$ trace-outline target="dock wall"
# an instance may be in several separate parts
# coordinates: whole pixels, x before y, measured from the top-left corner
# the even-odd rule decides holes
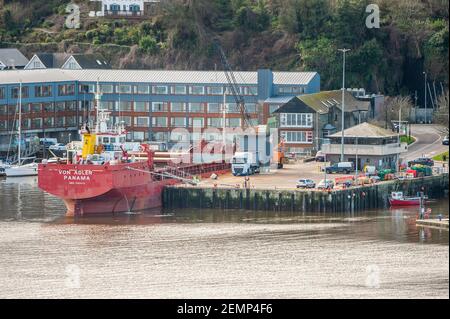
[[[201,209],[239,209],[259,211],[313,212],[330,213],[351,211],[355,212],[370,209],[385,208],[389,207],[388,198],[393,191],[402,191],[406,194],[412,195],[423,190],[431,198],[438,199],[447,195],[449,187],[449,174],[442,175],[406,180],[398,180],[380,183],[368,186],[327,192],[299,190],[239,189],[225,188],[172,186],[166,187],[163,193],[163,206],[168,209],[192,208]]]

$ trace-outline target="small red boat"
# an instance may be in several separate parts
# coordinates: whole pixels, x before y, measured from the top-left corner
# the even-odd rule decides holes
[[[392,192],[390,199],[389,197],[389,202],[391,206],[421,206],[421,200],[423,204],[425,203],[425,199],[427,199],[427,197],[422,197],[418,196],[414,197],[410,197],[404,196],[403,192]]]

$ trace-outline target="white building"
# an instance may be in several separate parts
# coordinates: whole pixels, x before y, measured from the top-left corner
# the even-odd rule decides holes
[[[100,16],[129,17],[138,17],[143,16],[149,13],[153,10],[154,5],[160,2],[160,0],[100,0],[90,0],[92,1],[101,3],[101,10],[95,13],[96,16]]]

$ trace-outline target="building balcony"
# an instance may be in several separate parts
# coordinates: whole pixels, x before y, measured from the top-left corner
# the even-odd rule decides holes
[[[104,16],[107,17],[119,18],[126,17],[136,18],[140,18],[144,17],[144,12],[142,11],[125,11],[119,10],[121,11],[111,10],[105,10],[104,12]]]
[[[406,143],[400,143],[402,144],[394,143],[396,144],[376,145],[353,145],[344,144],[344,153],[347,155],[354,155],[383,156],[394,155],[403,153],[407,152],[408,148]],[[322,147],[322,152],[329,155],[341,155],[341,144],[323,144]]]

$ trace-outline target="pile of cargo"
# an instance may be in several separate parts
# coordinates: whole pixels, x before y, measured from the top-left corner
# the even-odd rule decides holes
[[[395,171],[390,169],[383,169],[385,170],[380,170],[378,173],[378,175],[381,181],[387,181],[395,179]]]
[[[414,176],[414,178],[421,177],[432,176],[433,172],[431,167],[430,166],[422,165],[416,165],[407,170],[407,174]]]

